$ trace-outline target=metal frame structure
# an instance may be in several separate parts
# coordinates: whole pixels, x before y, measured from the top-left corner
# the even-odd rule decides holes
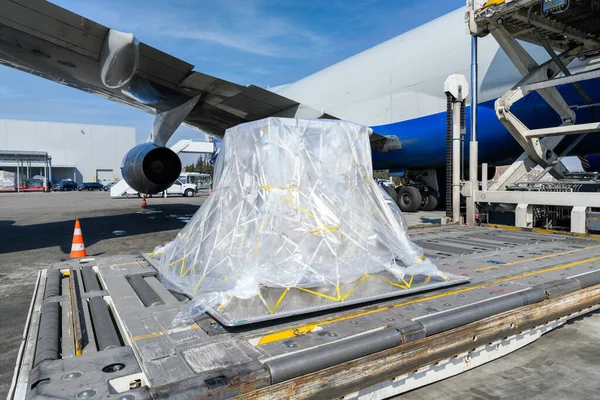
[[[467,25],[473,37],[491,34],[524,78],[495,102],[495,110],[499,119],[523,149],[523,153],[490,188],[486,188],[487,180],[485,165],[482,174],[483,188],[473,190],[475,202],[480,204],[499,203],[516,205],[516,225],[520,227],[532,227],[533,205],[558,205],[571,208],[571,231],[586,233],[585,216],[591,207],[600,207],[600,199],[597,194],[568,192],[507,191],[508,187],[514,184],[523,176],[538,165],[545,169],[540,176],[550,173],[555,179],[563,179],[568,170],[561,161],[587,134],[600,132],[600,123],[577,124],[574,106],[566,103],[556,87],[565,84],[572,84],[581,95],[583,104],[577,107],[595,107],[577,82],[600,78],[600,67],[574,74],[566,67],[576,58],[584,59],[598,57],[600,53],[600,30],[592,24],[583,11],[576,14],[561,15],[567,8],[554,9],[537,0],[490,1],[484,2],[472,0],[468,4],[475,6],[468,12]],[[536,90],[560,117],[562,121],[561,126],[544,129],[530,129],[510,111],[512,105]],[[518,41],[525,41],[544,47],[550,58],[540,66]],[[554,151],[567,135],[579,135],[560,154]],[[474,221],[474,209],[467,209],[467,222]],[[471,169],[476,167],[471,159]],[[476,65],[476,51],[473,56]]]
[[[45,169],[43,174],[45,181],[45,191],[50,190],[47,186],[48,180],[52,180],[51,159],[47,152],[21,151],[2,150],[0,153],[0,166],[12,167],[16,167],[16,177],[17,175],[16,189],[19,193],[20,188],[24,181],[23,175],[26,175],[29,179],[31,168],[37,167]]]

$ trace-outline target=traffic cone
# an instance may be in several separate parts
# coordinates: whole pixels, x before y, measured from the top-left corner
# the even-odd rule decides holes
[[[76,219],[73,238],[72,242],[72,246],[70,254],[70,258],[81,258],[87,256],[83,239],[80,222]]]
[[[147,206],[146,196],[144,195],[142,198],[142,203],[141,207],[144,208],[148,207]]]

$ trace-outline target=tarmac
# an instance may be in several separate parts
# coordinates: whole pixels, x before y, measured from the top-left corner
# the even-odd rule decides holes
[[[171,240],[200,207],[209,194],[202,190],[196,197],[149,198],[147,209],[140,208],[141,200],[137,198],[111,199],[108,192],[0,193],[0,313],[2,320],[0,327],[0,349],[4,350],[0,362],[0,397],[6,397],[14,371],[14,364],[21,338],[37,272],[52,263],[67,259],[69,255],[75,219],[79,217],[88,255],[138,254]],[[600,330],[600,313],[594,313],[547,334],[537,341],[523,349],[494,362],[457,376],[398,397],[404,399],[477,399],[484,400],[507,399],[582,399],[597,398],[600,391],[600,345],[596,335]],[[404,214],[409,226],[439,224],[444,211]]]

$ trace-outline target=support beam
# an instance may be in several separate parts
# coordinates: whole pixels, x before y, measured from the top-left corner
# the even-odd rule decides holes
[[[589,210],[589,207],[583,206],[574,206],[571,212],[571,232],[578,233],[587,233],[586,220],[586,215]]]
[[[529,204],[518,204],[515,210],[515,227],[530,228],[533,226],[533,206]]]
[[[563,76],[559,77],[549,80],[526,84],[522,88],[523,93],[526,94],[537,90],[554,87],[561,85],[599,78],[600,78],[600,69],[596,69],[596,70],[567,76]]]
[[[166,146],[166,144],[172,135],[194,108],[200,99],[201,95],[198,95],[175,108],[156,115],[152,130],[147,141],[149,142],[153,142],[160,146]]]
[[[475,196],[478,201],[487,203],[504,204],[522,204],[543,205],[571,207],[582,206],[600,208],[600,197],[598,193],[590,192],[552,192],[530,191],[476,191]]]
[[[598,132],[600,132],[600,123],[588,123],[586,124],[581,124],[571,125],[549,128],[529,130],[524,134],[525,139],[526,138],[551,137],[552,136],[577,135]]]
[[[550,77],[555,76],[560,69],[552,59],[545,63],[541,67],[523,47],[500,25],[496,25],[490,31],[501,47],[524,78],[512,90],[523,86],[525,81],[529,83],[542,81],[548,79],[549,70],[551,73]],[[547,88],[537,91],[540,95],[561,117],[563,121],[569,120],[575,123],[575,114],[564,100],[556,88]],[[570,52],[565,52],[560,56],[567,65],[573,59],[569,57]]]

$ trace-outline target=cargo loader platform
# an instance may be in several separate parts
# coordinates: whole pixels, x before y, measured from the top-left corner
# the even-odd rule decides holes
[[[185,399],[242,397],[246,399],[319,398],[385,398],[417,388],[465,371],[519,349],[572,318],[600,308],[600,240],[594,237],[484,227],[472,228],[455,226],[411,230],[411,237],[443,271],[470,278],[468,282],[417,293],[412,292],[387,299],[228,328],[207,313],[186,325],[171,327],[171,321],[188,298],[166,290],[146,256],[118,256],[68,261],[52,265],[38,276],[9,398],[29,398],[40,397],[126,400],[175,397]]]

